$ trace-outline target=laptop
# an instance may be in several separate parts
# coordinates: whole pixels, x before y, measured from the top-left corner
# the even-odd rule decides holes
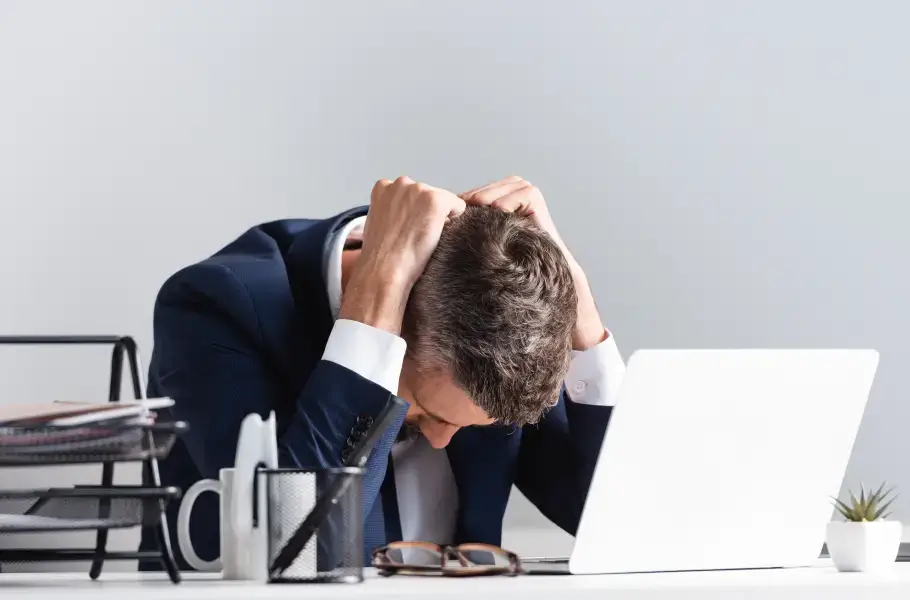
[[[630,357],[582,514],[571,556],[567,559],[532,559],[522,563],[530,574],[586,574],[804,567],[817,561],[824,543],[826,524],[834,514],[830,498],[839,493],[879,361],[875,350],[640,350]]]

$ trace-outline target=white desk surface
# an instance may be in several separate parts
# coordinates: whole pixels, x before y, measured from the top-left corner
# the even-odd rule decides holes
[[[717,598],[793,600],[851,600],[910,599],[910,563],[897,563],[890,572],[879,574],[840,574],[826,562],[817,567],[802,569],[592,576],[526,576],[514,578],[477,578],[461,580],[405,577],[382,578],[371,576],[363,584],[277,585],[221,581],[205,575],[187,575],[182,583],[174,585],[159,574],[107,573],[94,583],[84,573],[0,574],[0,595],[4,598],[28,597],[32,600],[92,598],[96,600],[170,600],[186,600],[272,598],[317,599],[353,598],[388,599],[418,598],[422,599],[455,598],[471,600],[520,598],[524,600],[556,598],[560,599],[639,600],[667,599],[678,600],[711,600]]]

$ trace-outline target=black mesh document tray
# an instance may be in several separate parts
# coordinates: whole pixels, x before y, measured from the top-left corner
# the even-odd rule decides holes
[[[0,490],[0,535],[15,534],[37,539],[29,534],[87,530],[96,532],[94,548],[48,548],[0,549],[0,563],[46,561],[91,561],[89,575],[93,579],[99,578],[105,560],[131,560],[158,561],[175,584],[180,578],[171,547],[165,510],[168,503],[180,498],[180,489],[161,486],[157,461],[169,453],[177,437],[189,428],[184,422],[130,424],[125,421],[66,426],[0,427],[0,467],[35,467],[72,464],[98,463],[102,466],[101,485],[41,490]],[[125,356],[129,370],[133,395],[138,401],[144,397],[138,349],[133,338],[125,336],[0,336],[0,345],[28,345],[107,345],[112,347],[108,402],[119,402]],[[129,527],[151,528],[156,531],[157,548],[153,550],[118,552],[107,550],[108,531]],[[152,484],[148,487],[113,485],[115,463],[141,460],[145,482]]]

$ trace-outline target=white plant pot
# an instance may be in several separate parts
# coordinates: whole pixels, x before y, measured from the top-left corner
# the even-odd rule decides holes
[[[844,572],[870,572],[886,570],[892,567],[896,560],[899,551],[903,530],[901,522],[881,520],[870,522],[853,522],[833,521],[828,523],[826,541],[828,551],[837,569]]]

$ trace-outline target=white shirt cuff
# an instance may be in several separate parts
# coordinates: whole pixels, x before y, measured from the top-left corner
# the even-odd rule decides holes
[[[402,338],[391,333],[359,322],[340,318],[335,323],[328,340],[322,358],[347,368],[394,394],[398,393],[399,380],[406,349],[406,343]]]
[[[567,394],[570,400],[583,404],[605,406],[614,406],[625,371],[625,365],[612,335],[609,335],[606,340],[585,351],[574,351],[569,370],[565,380]]]

